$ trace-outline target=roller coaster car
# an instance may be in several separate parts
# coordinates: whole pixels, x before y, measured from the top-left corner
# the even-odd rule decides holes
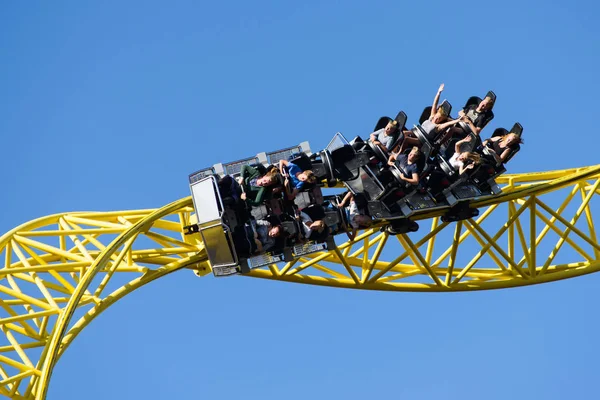
[[[386,192],[378,200],[369,202],[369,211],[374,218],[387,220],[406,219],[416,212],[425,209],[432,209],[445,206],[445,204],[437,204],[432,197],[425,189],[422,184],[430,172],[431,167],[423,156],[417,160],[419,173],[419,185],[411,185],[402,179],[402,175],[407,175],[398,159],[388,170],[382,172],[382,178],[386,188]],[[416,227],[414,225],[410,225],[410,231]],[[407,155],[411,150],[407,149],[404,154]]]
[[[198,223],[187,227],[188,233],[199,233],[202,237],[206,249],[207,255],[215,276],[226,276],[242,272],[247,272],[251,269],[266,265],[290,260],[310,253],[329,249],[335,242],[326,237],[315,240],[306,240],[290,241],[291,247],[282,248],[256,255],[253,254],[255,249],[254,240],[247,222],[230,206],[224,204],[219,188],[216,176],[209,176],[193,182],[190,186]],[[297,236],[302,234],[297,222],[292,218],[282,213],[278,218],[284,231],[289,236]],[[268,217],[261,214],[262,219]]]
[[[326,149],[319,153],[329,166],[334,178],[341,181],[347,181],[356,179],[360,174],[361,167],[368,165],[370,161],[370,155],[364,151],[357,151],[353,145],[347,141],[342,134],[338,132],[334,136],[326,148]]]

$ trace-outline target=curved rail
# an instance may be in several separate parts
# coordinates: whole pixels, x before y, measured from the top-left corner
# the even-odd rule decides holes
[[[479,217],[449,224],[440,221],[441,211],[420,213],[416,218],[421,223],[431,220],[429,231],[423,225],[419,232],[393,237],[374,228],[364,232],[353,241],[338,244],[338,248],[329,252],[313,254],[282,266],[273,265],[251,271],[248,276],[282,281],[369,290],[416,291],[456,291],[494,289],[536,284],[592,273],[600,269],[600,247],[597,243],[592,208],[597,205],[600,181],[600,166],[529,174],[506,175],[497,180],[504,185],[502,195],[480,199],[475,204],[482,212]],[[0,257],[5,261],[0,271],[0,327],[4,333],[4,342],[0,344],[0,395],[15,399],[44,399],[55,363],[78,334],[101,312],[132,291],[167,274],[185,268],[193,269],[199,276],[210,272],[199,235],[182,236],[183,227],[193,221],[191,198],[184,198],[159,209],[97,213],[87,212],[58,214],[33,220],[14,229],[0,237]]]

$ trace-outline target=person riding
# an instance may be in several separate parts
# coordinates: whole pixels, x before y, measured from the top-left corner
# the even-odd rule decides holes
[[[359,229],[365,229],[370,227],[373,222],[371,217],[361,212],[354,198],[353,193],[349,191],[344,197],[341,202],[338,203],[338,208],[342,209],[343,208],[352,229],[346,231],[349,240],[354,240]]]
[[[252,220],[251,222],[254,233],[254,239],[257,253],[263,253],[272,250],[276,246],[277,240],[281,235],[283,230],[281,225],[273,223],[265,219],[259,219],[257,220]]]
[[[421,126],[425,132],[428,139],[432,140],[447,129],[457,124],[461,119],[448,120],[448,116],[445,109],[438,106],[441,93],[444,89],[445,85],[442,83],[439,87],[434,99],[429,118],[422,123]],[[400,154],[406,149],[416,146],[420,148],[422,144],[420,141],[410,129],[403,132],[405,136],[402,144],[400,148]]]
[[[391,147],[396,140],[398,136],[398,124],[396,120],[391,120],[385,127],[374,132],[370,134],[370,139],[372,143],[378,146],[386,153],[392,150]]]
[[[461,175],[466,171],[473,168],[481,163],[481,156],[476,153],[468,151],[462,151],[462,144],[471,141],[471,136],[467,136],[467,137],[459,141],[455,145],[455,152],[448,162],[454,169],[458,170],[459,175]]]
[[[279,169],[285,177],[284,185],[287,193],[290,200],[294,199],[297,194],[305,185],[305,183],[316,183],[317,179],[312,170],[303,171],[299,166],[289,161],[283,159],[279,161]],[[285,167],[287,167],[287,174],[285,171]]]
[[[270,196],[273,188],[277,185],[280,180],[280,173],[275,169],[271,169],[270,171],[263,175],[255,168],[248,165],[243,165],[240,171],[240,175],[237,180],[241,187],[243,192],[240,196],[243,201],[244,199],[248,205],[255,206],[261,205],[264,200]]]
[[[460,119],[468,125],[471,131],[477,135],[479,135],[482,129],[494,118],[493,109],[495,101],[492,97],[487,96],[478,103],[471,104],[467,107],[459,112]]]
[[[417,162],[422,155],[421,151],[415,145],[408,154],[392,153],[388,161],[388,165],[392,166],[397,165],[400,167],[401,175],[401,179],[412,185],[417,185],[419,181],[420,168]]]
[[[504,163],[511,152],[515,150],[518,145],[523,142],[521,138],[515,133],[512,132],[505,135],[493,137],[484,141],[483,145],[492,150],[494,152],[491,153],[497,163]]]

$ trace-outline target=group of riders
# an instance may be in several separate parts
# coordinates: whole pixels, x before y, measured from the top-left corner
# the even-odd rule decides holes
[[[368,195],[349,192],[336,196],[310,196],[312,190],[319,187],[320,179],[311,169],[300,167],[297,153],[289,157],[266,167],[262,164],[242,166],[239,175],[226,175],[218,180],[218,186],[224,206],[234,211],[236,222],[232,229],[234,242],[239,256],[246,257],[267,252],[277,252],[284,248],[312,241],[323,243],[330,235],[345,232],[352,241],[359,230],[371,227],[373,220],[367,208]],[[430,190],[440,182],[449,180],[448,171],[440,167],[441,162],[454,171],[452,180],[463,178],[485,167],[488,175],[504,171],[503,166],[519,148],[522,133],[496,129],[493,136],[485,140],[480,139],[481,130],[495,117],[492,111],[497,97],[490,91],[484,98],[472,97],[454,119],[450,115],[450,108],[447,102],[439,103],[444,87],[442,83],[435,96],[432,106],[426,108],[418,124],[411,130],[405,128],[404,121],[389,118],[380,121],[375,132],[371,133],[367,141],[353,141],[352,146],[356,152],[369,152],[375,147],[380,148],[379,157],[371,156],[372,164],[376,165],[377,177],[386,187],[397,186],[400,179],[405,187],[424,190]],[[341,216],[337,219],[328,220],[326,215],[334,211]],[[307,192],[310,202],[298,201],[298,197]],[[393,175],[389,172],[394,166],[402,173]],[[260,208],[268,212],[257,213],[253,211]]]

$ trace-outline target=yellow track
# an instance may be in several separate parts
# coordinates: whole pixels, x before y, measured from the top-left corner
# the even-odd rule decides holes
[[[394,237],[375,229],[364,232],[351,242],[339,243],[338,249],[325,253],[317,253],[280,267],[275,265],[252,271],[248,276],[292,282],[359,289],[399,291],[456,291],[506,288],[554,281],[599,271],[600,247],[597,243],[592,209],[599,202],[600,166],[577,169],[502,176],[503,194],[476,202],[481,211],[480,217],[450,224],[440,222],[440,212],[430,212],[419,215],[421,230],[416,233]],[[45,399],[54,365],[79,332],[105,309],[124,296],[151,281],[183,268],[194,270],[199,277],[211,272],[205,258],[203,245],[198,235],[182,236],[182,228],[193,220],[191,198],[185,198],[156,210],[105,212],[77,212],[53,215],[27,222],[0,237],[0,257],[5,261],[0,273],[0,326],[4,334],[4,342],[0,343],[0,395],[15,399]]]

